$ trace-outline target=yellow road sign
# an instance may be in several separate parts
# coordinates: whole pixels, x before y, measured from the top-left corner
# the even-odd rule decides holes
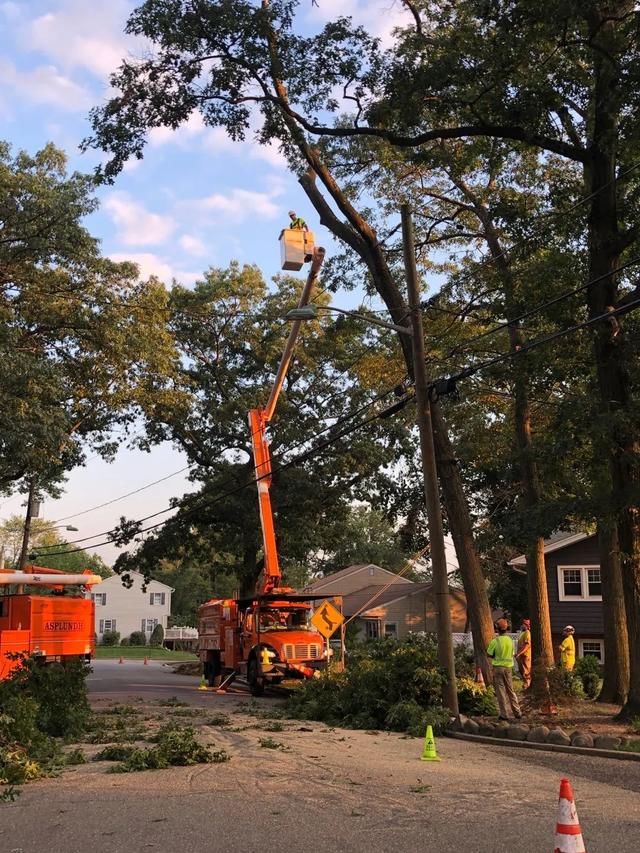
[[[311,622],[322,635],[328,639],[340,626],[344,620],[343,616],[329,601],[325,600],[316,610],[311,618]]]

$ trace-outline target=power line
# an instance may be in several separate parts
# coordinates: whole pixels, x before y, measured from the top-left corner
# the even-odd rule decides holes
[[[608,320],[620,314],[629,313],[640,306],[640,297],[616,309],[597,316],[524,345],[515,351],[501,354],[478,364],[470,366],[448,377],[444,377],[431,383],[429,387],[437,392],[439,383],[447,383],[449,387],[448,394],[454,387],[457,382],[469,377],[486,368],[523,354],[538,347],[556,340],[599,322]]]
[[[353,411],[341,417],[331,424],[326,425],[322,430],[311,436],[300,441],[288,448],[284,448],[273,455],[272,460],[277,459],[318,438],[326,432],[335,428],[361,414],[373,405],[394,393],[396,389],[387,389]],[[107,536],[115,532],[115,528],[87,537],[70,540],[67,544],[76,544],[103,536]],[[177,508],[176,506],[169,506],[162,510],[136,520],[135,523],[141,523],[167,513]],[[220,486],[231,485],[235,479],[227,478]],[[189,511],[208,507],[206,502],[199,507]],[[249,485],[254,484],[258,480],[255,478],[250,481]],[[332,439],[331,443],[338,439],[343,434],[339,434],[336,438]],[[305,454],[301,454],[299,461],[305,458]],[[98,547],[98,545],[89,545],[88,548]],[[284,467],[289,467],[287,463],[276,470]],[[73,551],[64,551],[58,553],[70,553]],[[101,544],[114,544],[110,541]],[[235,490],[228,494],[235,494]],[[81,548],[72,550],[85,550]],[[380,416],[376,414],[374,419]],[[258,467],[254,465],[254,470]],[[253,438],[253,432],[250,437]],[[245,488],[244,484],[241,488]]]
[[[58,522],[81,516],[110,505],[131,496],[139,493],[153,486],[166,481],[190,469],[190,466],[188,465],[180,469],[159,479],[144,485],[134,490],[98,505],[77,513],[60,518],[56,520]],[[103,534],[97,534],[97,536]]]
[[[195,513],[208,508],[230,497],[247,488],[253,487],[258,482],[271,476],[273,472],[277,473],[300,463],[316,455],[326,448],[352,433],[385,416],[387,410],[383,410],[349,426],[337,434],[278,466],[269,473],[251,479],[237,486],[232,490],[224,492],[216,497],[183,511],[182,518],[188,517]],[[46,551],[46,556],[62,555],[84,550],[82,547],[55,552]],[[164,525],[164,521],[136,531],[135,536],[148,532]],[[89,546],[93,549],[114,544],[112,539]],[[390,390],[367,404],[358,411],[369,407],[378,400],[394,392]],[[171,507],[163,511],[139,520],[137,523],[150,519],[155,516],[180,507]],[[413,400],[413,396],[406,396],[402,404],[405,405]],[[328,429],[335,428],[335,423],[307,441],[317,437]],[[294,448],[288,448],[279,454],[289,453]],[[105,535],[115,531],[107,531],[106,534],[96,534],[96,536]],[[73,540],[70,544],[85,540]],[[37,559],[39,555],[34,553],[33,559]],[[354,416],[358,412],[354,412],[350,417]]]

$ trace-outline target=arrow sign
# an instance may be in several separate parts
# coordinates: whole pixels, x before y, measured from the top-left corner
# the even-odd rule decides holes
[[[344,621],[344,617],[329,601],[325,600],[315,611],[310,621],[321,634],[327,639],[331,637]]]

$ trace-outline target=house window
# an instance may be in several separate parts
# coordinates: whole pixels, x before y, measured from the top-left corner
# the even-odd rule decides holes
[[[102,634],[107,631],[116,631],[116,619],[99,619],[99,633]]]
[[[150,605],[158,605],[165,606],[166,595],[165,593],[152,592],[150,595]]]
[[[371,620],[365,620],[365,630],[367,639],[375,639],[379,638],[380,634],[380,624],[379,620]]]
[[[369,566],[369,576],[374,576],[375,574],[375,567],[371,566],[370,568]]]
[[[141,625],[141,629],[143,633],[152,633],[154,629],[158,624],[158,619],[142,619]]]
[[[558,566],[558,573],[559,601],[602,601],[601,572],[599,566]]]
[[[385,637],[392,637],[397,638],[397,623],[385,623],[384,629],[384,633]]]
[[[596,658],[600,664],[604,663],[604,641],[601,639],[581,639],[579,642],[579,656],[584,657],[591,656]]]
[[[91,596],[92,599],[97,606],[106,606],[107,600],[107,593],[93,593]]]

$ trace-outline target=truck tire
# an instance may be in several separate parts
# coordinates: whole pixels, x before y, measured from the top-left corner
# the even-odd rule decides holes
[[[214,653],[209,653],[207,661],[203,664],[203,673],[209,687],[219,686],[220,682],[221,668],[220,653]]]
[[[247,675],[247,679],[252,696],[258,697],[263,695],[264,691],[264,681],[258,674],[258,664],[256,658],[252,658],[248,664]]]

